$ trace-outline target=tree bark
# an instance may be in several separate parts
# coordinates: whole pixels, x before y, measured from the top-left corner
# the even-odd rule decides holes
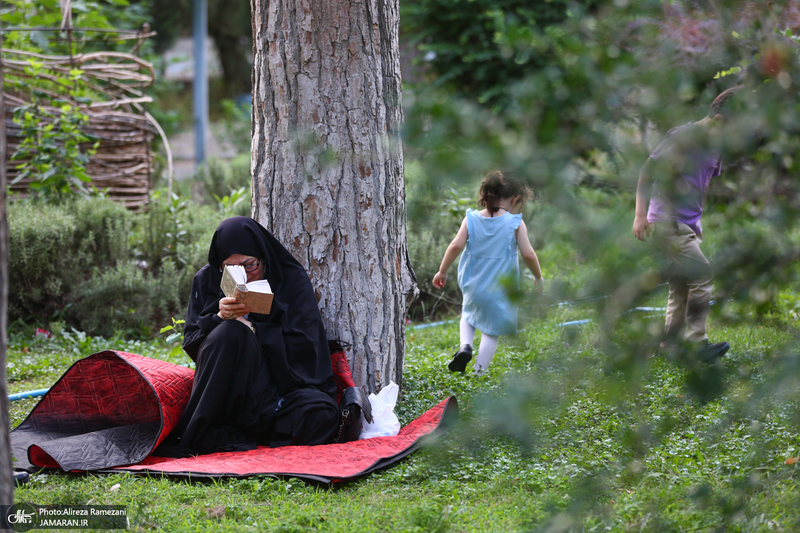
[[[253,217],[271,231],[306,268],[312,280],[329,336],[353,344],[348,356],[355,382],[374,392],[391,381],[401,384],[405,338],[404,323],[407,306],[416,295],[416,280],[408,258],[402,147],[400,132],[402,119],[398,32],[398,0],[252,0],[254,47],[252,168],[253,174]]]
[[[6,209],[6,142],[5,127],[0,129],[0,505],[12,505],[14,498],[14,484],[12,476],[12,462],[10,450],[10,427],[8,393],[6,372],[8,277],[8,227]],[[3,69],[0,61],[0,117],[5,117],[5,104],[3,94]]]

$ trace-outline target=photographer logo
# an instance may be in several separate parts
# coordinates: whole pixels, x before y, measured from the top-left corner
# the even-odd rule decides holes
[[[38,518],[36,510],[32,505],[25,503],[21,503],[10,506],[7,511],[6,520],[9,526],[16,532],[23,532],[28,531],[37,525]]]

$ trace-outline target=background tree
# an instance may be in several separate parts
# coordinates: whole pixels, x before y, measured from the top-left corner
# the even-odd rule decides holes
[[[288,247],[310,274],[330,337],[352,344],[351,365],[356,382],[373,391],[392,380],[401,381],[405,338],[404,321],[407,307],[415,292],[415,279],[407,254],[403,158],[400,137],[401,114],[401,82],[398,52],[398,6],[396,0],[312,2],[252,0],[255,50],[253,132],[253,216]]]
[[[568,17],[577,17],[579,10],[590,11],[599,4],[601,0],[549,0],[545,2],[532,2],[525,0],[414,0],[401,3],[401,20],[404,36],[421,54],[417,64],[427,72],[430,84],[487,104],[506,106],[510,99],[510,86],[549,64],[552,58],[534,53],[530,46],[518,46],[520,40],[531,41],[544,37],[548,28],[562,22]]]
[[[221,66],[224,74],[221,94],[227,97],[234,97],[250,92],[251,86],[252,58],[252,34],[249,2],[245,0],[208,0],[208,35],[213,38],[219,52]],[[152,29],[158,32],[155,41],[157,50],[162,51],[169,47],[177,37],[191,35],[192,23],[192,0],[150,0],[150,11],[152,19]]]
[[[9,435],[10,428],[8,403],[8,392],[6,376],[6,359],[8,315],[7,311],[8,293],[8,223],[6,213],[6,141],[5,128],[0,128],[0,505],[10,505],[14,503],[13,491],[12,466]],[[5,116],[5,104],[3,94],[3,70],[0,64],[0,116]]]

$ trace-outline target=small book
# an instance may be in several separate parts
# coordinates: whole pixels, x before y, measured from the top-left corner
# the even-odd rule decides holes
[[[222,275],[221,286],[223,293],[228,297],[233,297],[240,303],[244,303],[249,308],[250,312],[262,314],[270,314],[273,295],[271,288],[267,280],[257,280],[248,283],[245,269],[240,265],[231,265],[225,267]]]

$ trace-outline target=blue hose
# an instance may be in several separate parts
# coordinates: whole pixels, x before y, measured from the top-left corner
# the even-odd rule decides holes
[[[445,321],[441,321],[421,324],[412,326],[408,326],[408,329],[415,330],[419,329],[423,329],[437,326],[457,322],[457,320],[449,320]]]
[[[42,389],[24,392],[9,395],[9,401],[12,402],[24,399],[44,396],[49,390],[49,388],[44,388],[46,389]]]
[[[580,319],[582,320],[577,320],[556,324],[557,327],[564,327],[580,325],[587,324],[592,322],[592,319]]]

